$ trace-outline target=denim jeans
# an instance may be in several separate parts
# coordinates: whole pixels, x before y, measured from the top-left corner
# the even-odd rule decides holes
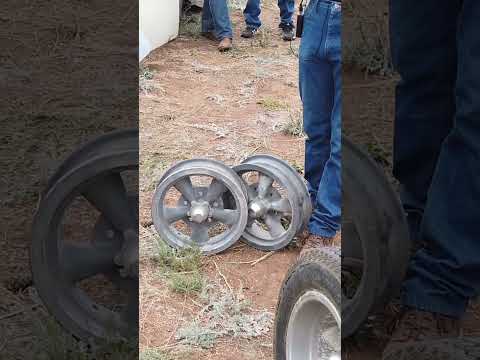
[[[222,40],[224,38],[233,38],[231,19],[230,21],[229,11],[227,3],[227,0],[205,0],[204,2],[202,14],[202,32],[206,33],[212,31],[218,40]]]
[[[299,55],[299,80],[300,94],[303,104],[303,115],[304,129],[307,136],[305,152],[305,177],[308,182],[314,210],[309,225],[310,232],[317,235],[329,237],[333,236],[340,227],[341,219],[341,113],[342,101],[341,26],[341,5],[325,0],[311,0],[304,13],[304,26]]]
[[[261,10],[260,4],[260,0],[248,0],[248,1],[244,10],[244,16],[247,27],[257,29],[261,26],[260,16]],[[280,27],[293,26],[293,17],[295,9],[295,0],[278,0],[278,6],[280,10]]]
[[[480,286],[480,61],[480,33],[477,28],[480,17],[480,2],[476,0],[390,0],[392,58],[395,66],[401,77],[396,93],[396,109],[394,151],[394,174],[402,185],[402,198],[405,208],[419,208],[423,213],[419,237],[426,245],[414,255],[404,285],[403,300],[406,305],[420,309],[457,317],[463,314],[470,299],[479,294]]]

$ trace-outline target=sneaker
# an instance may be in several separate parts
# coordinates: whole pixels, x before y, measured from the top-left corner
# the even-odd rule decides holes
[[[397,317],[393,326],[392,336],[383,353],[382,360],[421,359],[438,354],[439,350],[448,348],[451,342],[461,336],[460,320],[437,313],[422,311],[407,307]],[[439,359],[435,355],[432,359]]]
[[[257,32],[258,30],[257,28],[247,27],[242,31],[241,36],[241,37],[246,38],[253,38]]]
[[[291,25],[284,25],[280,24],[279,26],[282,30],[282,39],[285,41],[291,41],[295,40],[296,36],[294,28],[294,26],[290,24]]]
[[[232,47],[232,39],[228,38],[223,38],[218,45],[218,49],[220,52],[224,52],[230,50]]]

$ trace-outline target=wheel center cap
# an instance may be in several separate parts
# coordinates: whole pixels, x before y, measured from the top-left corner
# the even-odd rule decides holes
[[[195,222],[196,223],[203,223],[208,218],[210,211],[210,207],[208,202],[206,201],[192,201],[191,203],[190,214],[191,221]]]
[[[258,218],[263,217],[266,213],[268,209],[268,208],[264,201],[259,199],[255,199],[249,203],[248,209],[249,211],[249,215],[254,218]]]

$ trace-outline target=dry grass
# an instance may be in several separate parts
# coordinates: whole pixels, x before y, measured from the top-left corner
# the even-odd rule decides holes
[[[294,112],[290,111],[289,114],[288,120],[284,123],[280,125],[280,129],[284,134],[299,137],[303,137],[305,136],[304,132],[303,123],[303,113],[299,111],[300,112]]]
[[[276,99],[266,97],[268,98],[264,98],[257,101],[257,104],[261,105],[266,111],[277,111],[284,110],[289,108],[288,104]]]
[[[343,37],[350,40],[343,43],[343,60],[346,65],[353,65],[368,73],[387,75],[392,74],[392,67],[388,33],[388,1],[369,0],[351,1],[351,0],[344,3],[343,7],[344,25],[345,32]]]
[[[182,36],[196,39],[200,37],[201,29],[201,14],[186,14],[182,16],[180,23],[179,35]]]
[[[193,321],[178,329],[176,337],[180,344],[184,344],[204,348],[212,348],[215,344],[218,338],[227,336],[234,337],[239,337],[250,339],[261,336],[269,332],[273,322],[273,314],[266,311],[256,311],[251,308],[251,304],[243,298],[242,293],[234,294],[228,289],[218,284],[210,283],[200,295],[199,299],[203,306],[200,311],[196,315]]]
[[[182,294],[189,294],[198,293],[204,288],[204,280],[201,272],[201,252],[197,249],[191,248],[176,250],[167,245],[164,241],[157,237],[156,240],[156,253],[151,257],[158,269],[159,276],[165,278],[170,289],[175,292]]]

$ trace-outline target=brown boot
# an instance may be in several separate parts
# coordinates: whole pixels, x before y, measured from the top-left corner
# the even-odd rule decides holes
[[[223,38],[218,45],[218,50],[221,52],[227,51],[231,49],[232,47],[232,39],[228,38]]]
[[[383,353],[382,360],[403,360],[410,359],[414,360],[431,359],[459,359],[463,358],[453,344],[457,338],[461,335],[460,320],[440,314],[418,310],[411,308],[405,308],[398,316],[393,327],[392,336]]]

